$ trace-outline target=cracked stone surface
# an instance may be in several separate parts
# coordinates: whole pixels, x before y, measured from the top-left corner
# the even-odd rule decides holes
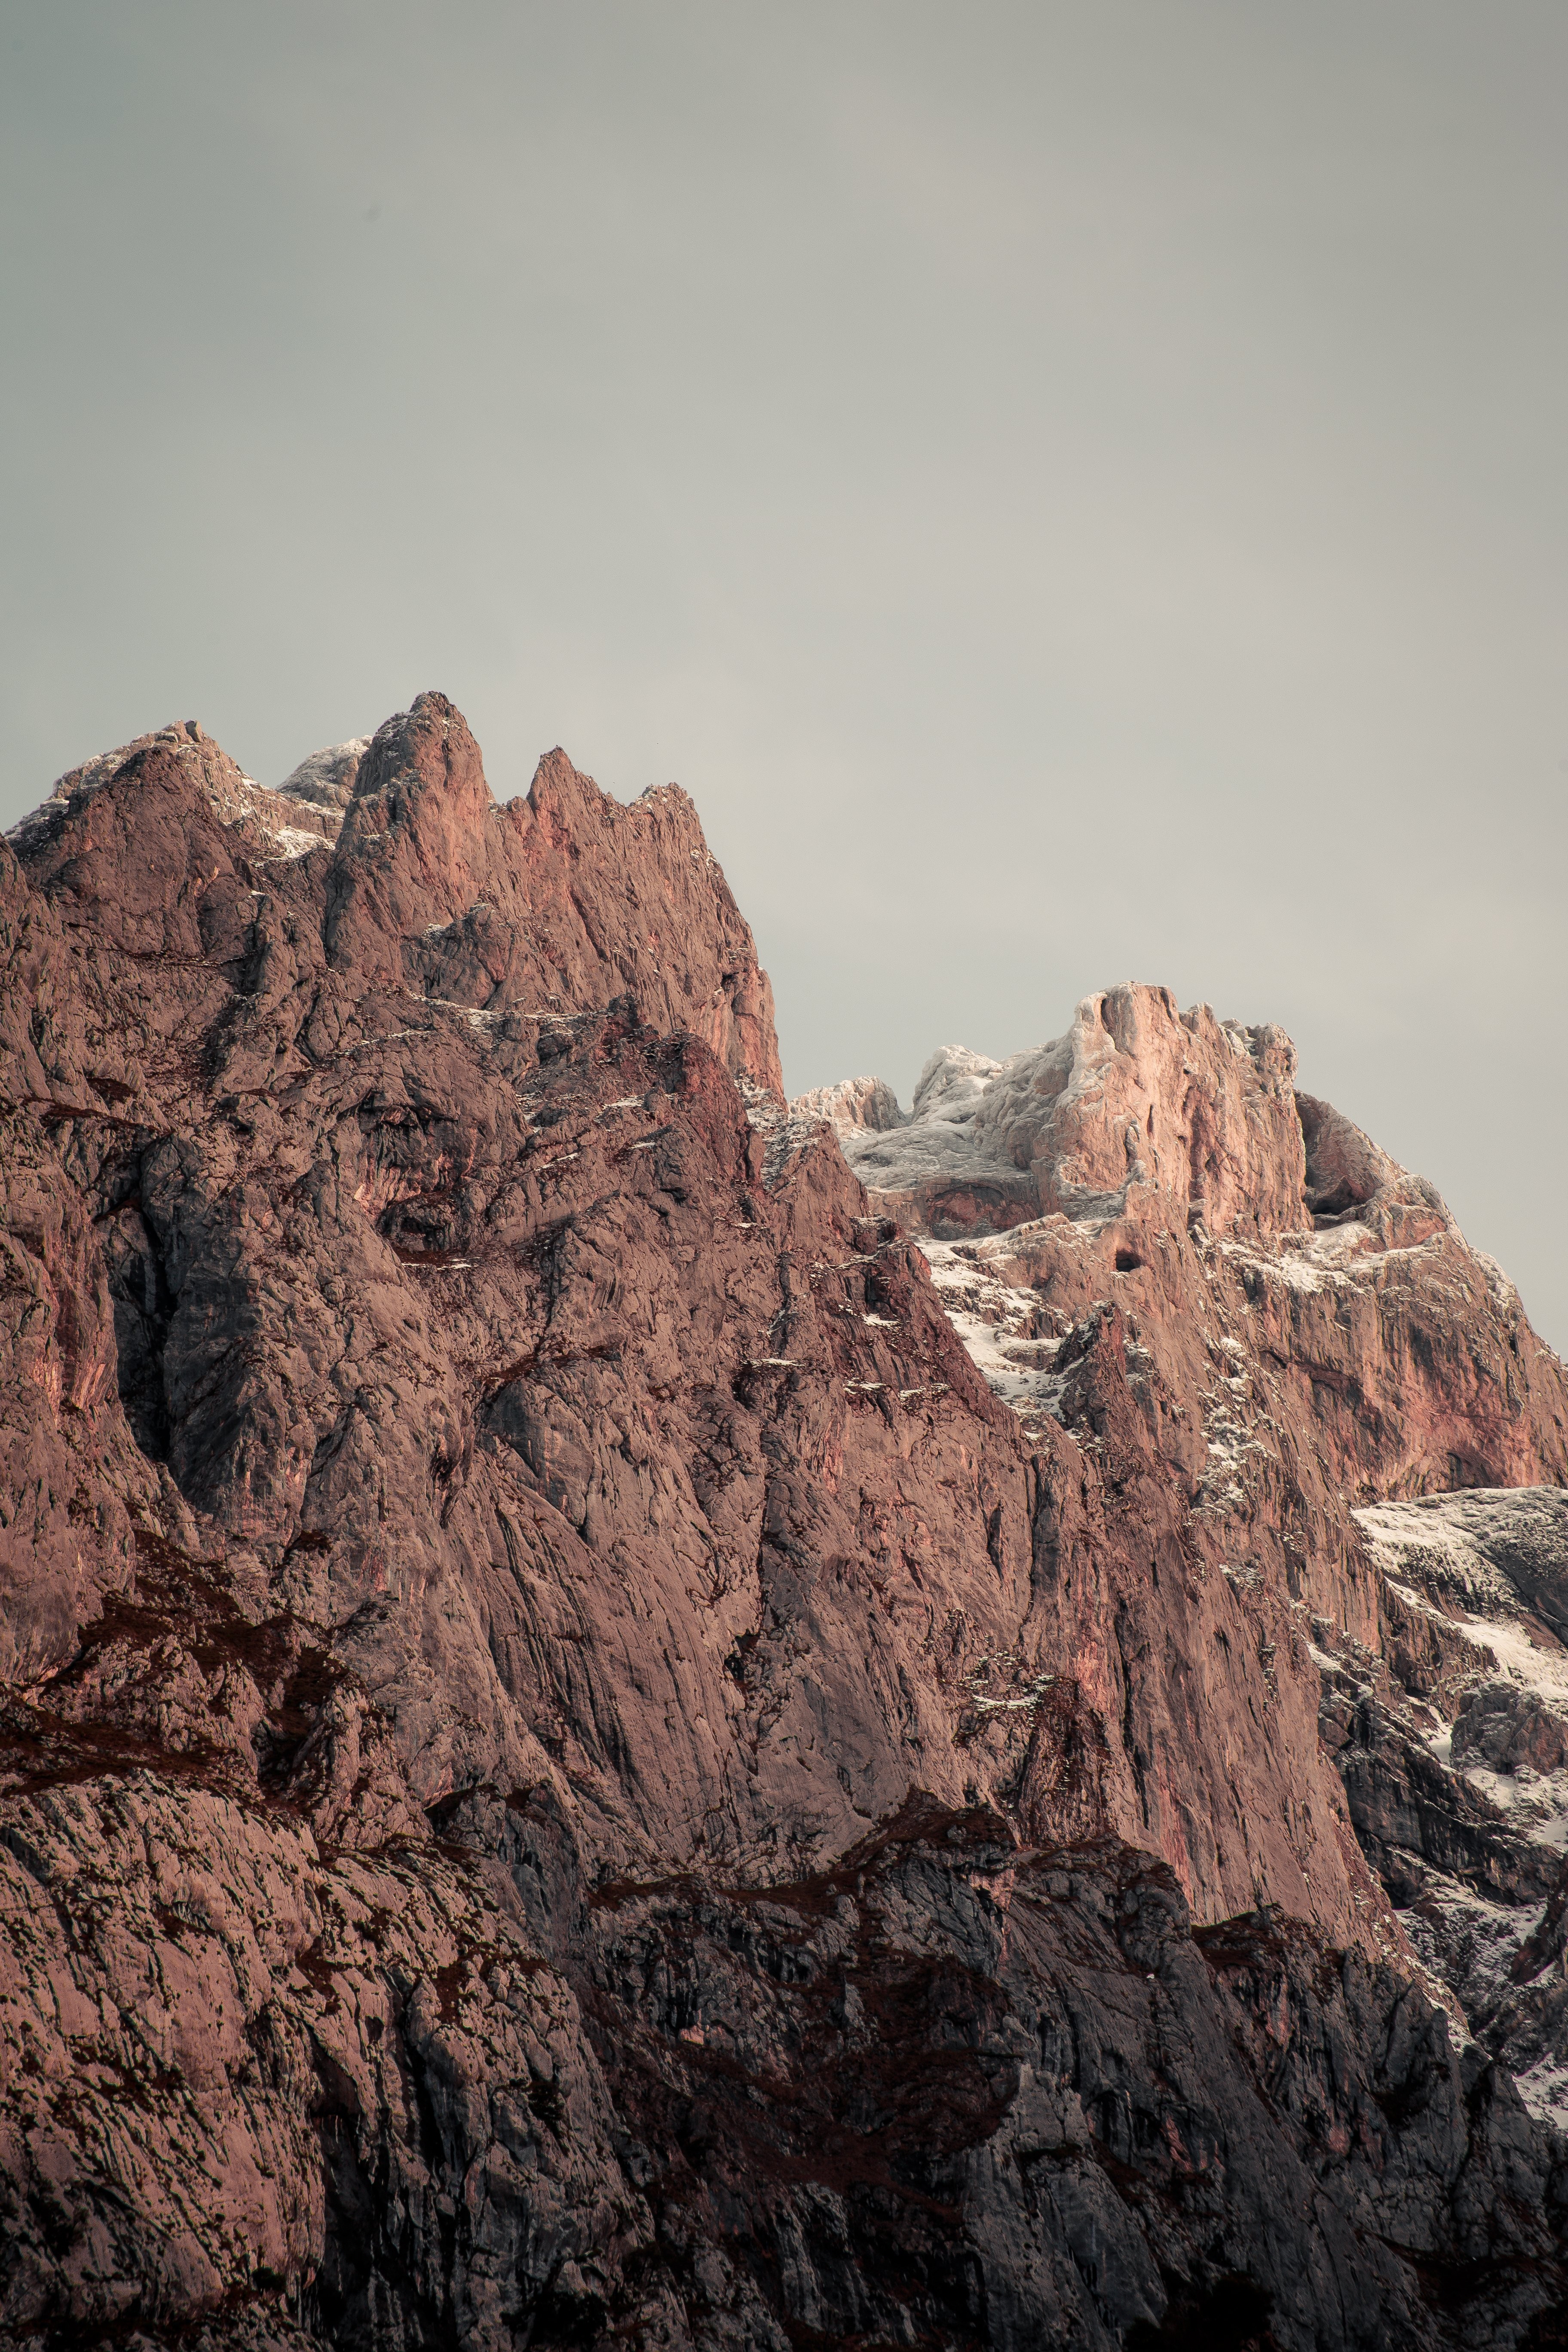
[[[1561,1851],[1552,1848],[1559,1563],[1529,1501],[1510,1537],[1479,1491],[1556,1496],[1568,1470],[1563,1371],[1432,1192],[1295,1085],[1289,1041],[1137,989],[1086,999],[1066,1040],[1011,1064],[942,1062],[923,1136],[874,1081],[785,1104],[766,975],[682,793],[617,804],[553,751],[525,798],[497,807],[461,715],[432,695],[267,793],[192,725],[162,730],[68,777],[0,852],[5,1401],[0,1454],[0,2329],[22,2346],[1182,2346],[1551,2345],[1565,2322]],[[1397,1518],[1447,1495],[1444,1559],[1414,1566]]]

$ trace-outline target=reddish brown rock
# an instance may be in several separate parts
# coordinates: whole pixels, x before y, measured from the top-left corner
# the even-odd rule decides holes
[[[361,761],[327,884],[323,939],[331,969],[350,975],[356,994],[374,980],[489,1012],[599,1006],[629,989],[658,1028],[699,1034],[731,1069],[782,1093],[771,994],[746,928],[708,851],[689,800],[674,785],[650,791],[626,809],[610,801],[557,750],[542,759],[528,796],[499,810],[489,796],[478,748],[460,716],[439,696],[427,695],[378,732]]]
[[[1279,2345],[1454,2340],[1433,2266],[1491,2263],[1464,2305],[1470,2340],[1516,2345],[1562,2292],[1551,2150],[1500,2075],[1453,2054],[1319,1738],[1319,1632],[1378,1649],[1390,1605],[1351,1506],[1433,1486],[1562,1477],[1563,1373],[1431,1194],[1293,1087],[1289,1044],[1132,989],[1086,1000],[1068,1039],[1012,1066],[946,1060],[931,1084],[943,1131],[910,1182],[867,1195],[818,1107],[784,1106],[766,977],[685,797],[671,786],[622,809],[552,752],[523,801],[497,809],[459,714],[433,696],[267,794],[192,729],[169,730],[67,779],[5,860],[4,1046],[11,1268],[2,1604],[8,1644],[5,2324],[40,2346],[91,2327],[259,2343],[1091,2343],[1268,2306]],[[874,1091],[855,1097],[868,1149],[920,1140]],[[810,2078],[820,2050],[861,2087],[837,2106]],[[970,1240],[915,1234],[962,1195]]]

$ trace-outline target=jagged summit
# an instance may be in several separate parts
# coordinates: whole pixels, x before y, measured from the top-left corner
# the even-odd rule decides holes
[[[32,884],[68,922],[84,923],[133,953],[164,952],[236,966],[256,957],[281,974],[274,932],[283,923],[296,961],[299,915],[310,908],[329,972],[363,969],[381,984],[492,1013],[596,1007],[630,990],[665,1022],[700,1034],[728,1064],[783,1097],[771,988],[689,797],[669,786],[623,807],[555,750],[542,756],[527,795],[498,806],[468,726],[444,696],[426,693],[366,740],[310,756],[276,793],[252,781],[195,725],[165,729],[74,770],[8,837]],[[242,986],[226,1053],[241,1084],[252,990]],[[277,1005],[268,1005],[269,1081],[302,1035],[282,1040]],[[310,1008],[296,970],[287,994],[302,1020]]]
[[[1556,1399],[1557,1360],[1530,1332],[1512,1288],[1490,1258],[1471,1250],[1434,1186],[1401,1168],[1332,1107],[1295,1088],[1296,1049],[1279,1026],[1217,1020],[1206,1004],[1180,1013],[1168,989],[1124,985],[1084,998],[1064,1036],[1001,1062],[951,1045],[929,1057],[908,1114],[880,1079],[856,1079],[796,1098],[794,1115],[827,1120],[874,1208],[923,1236],[934,1276],[991,1386],[1028,1422],[1053,1415],[1062,1383],[1057,1359],[1065,1321],[1107,1296],[1137,1316],[1140,1338],[1186,1311],[1199,1264],[1244,1269],[1247,1313],[1326,1322],[1312,1352],[1315,1386],[1356,1399],[1347,1423],[1361,1423],[1377,1393],[1385,1477],[1396,1427],[1408,1449],[1401,1476],[1415,1486],[1529,1477],[1510,1433],[1532,1423],[1533,1367],[1546,1368],[1546,1396]],[[1508,1402],[1483,1446],[1456,1430],[1443,1397],[1480,1327],[1517,1369],[1503,1382]],[[1340,1327],[1357,1298],[1386,1320],[1416,1279],[1423,1304],[1399,1344],[1399,1371],[1385,1391],[1346,1360]],[[1553,1463],[1564,1459],[1554,1401],[1531,1439]],[[1325,1403],[1318,1398],[1302,1444],[1323,1447]],[[975,1282],[990,1283],[986,1313],[973,1315]],[[1336,1469],[1352,1487],[1358,1475],[1347,1455]]]
[[[122,799],[134,782],[173,773],[203,799],[219,825],[239,828],[258,844],[273,842],[301,824],[300,813],[246,773],[194,719],[171,724],[79,765],[58,780],[47,798],[10,829],[6,838],[19,856],[37,856],[64,835],[70,821],[79,821],[100,794],[116,785]],[[324,836],[321,822],[306,817],[301,838],[311,844]]]
[[[909,1118],[875,1080],[784,1105],[766,977],[688,797],[667,786],[622,806],[555,751],[501,807],[462,715],[434,693],[266,792],[194,728],[167,729],[72,772],[0,853],[0,2298],[17,2342],[187,2347],[758,2352],[848,2343],[1110,2352],[1267,2325],[1279,2352],[1545,2352],[1568,2297],[1562,2145],[1568,1685],[1560,1670],[1568,1386],[1498,1270],[1467,1248],[1438,1197],[1296,1084],[1289,1041],[1131,987],[1086,997],[1066,1037],[1001,1065],[952,1047],[931,1060]]]
[[[940,1237],[992,1233],[1049,1214],[1105,1225],[1183,1210],[1214,1233],[1299,1231],[1331,1209],[1361,1205],[1402,1173],[1338,1112],[1295,1091],[1296,1049],[1277,1024],[1218,1021],[1206,1004],[1180,1013],[1168,989],[1126,984],[1082,999],[1065,1035],[1000,1063],[960,1046],[940,1047],[925,1064],[908,1115],[881,1080],[857,1079],[800,1097],[795,1108],[829,1119],[852,1166],[885,1206]]]

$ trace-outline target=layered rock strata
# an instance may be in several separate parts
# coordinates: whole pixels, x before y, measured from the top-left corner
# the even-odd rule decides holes
[[[0,872],[7,1330],[0,1606],[5,1671],[1,2313],[17,2343],[952,2345],[1535,2343],[1561,2323],[1564,2177],[1538,2058],[1522,2103],[1505,2061],[1558,2032],[1546,1998],[1469,2023],[1424,1870],[1521,1912],[1510,1984],[1555,1966],[1562,1935],[1542,1829],[1475,1774],[1545,1769],[1552,1707],[1516,1707],[1438,1592],[1394,1573],[1369,1513],[1455,1488],[1560,1488],[1568,1462],[1563,1371],[1432,1192],[1295,1086],[1289,1042],[1130,988],[1087,1000],[1068,1039],[1010,1065],[939,1056],[910,1120],[874,1081],[785,1105],[765,974],[686,798],[671,786],[622,808],[552,752],[524,799],[497,807],[460,715],[434,696],[266,792],[187,726],[79,770],[14,835]],[[1481,1827],[1427,1863],[1371,1787],[1373,1706],[1451,1782]],[[1499,1612],[1542,1657],[1556,1640],[1544,1575]]]

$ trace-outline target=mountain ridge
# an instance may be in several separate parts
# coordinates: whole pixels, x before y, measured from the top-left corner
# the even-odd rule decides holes
[[[1489,1675],[1448,1584],[1390,1575],[1355,1512],[1436,1492],[1560,1490],[1568,1470],[1563,1371],[1432,1192],[1295,1084],[1289,1041],[1130,987],[1085,999],[1066,1040],[986,1073],[944,1066],[949,1113],[910,1169],[879,1095],[784,1103],[767,977],[685,794],[668,786],[622,807],[551,752],[524,799],[497,807],[461,714],[435,694],[267,793],[190,724],[76,770],[0,852],[8,1332],[0,1622],[7,1651],[6,2321],[19,2341],[463,2343],[1165,2342],[1238,2308],[1279,2345],[1548,2341],[1565,2292],[1552,2082],[1558,1883],[1541,1801],[1474,1777],[1553,1750],[1552,1688],[1510,1679],[1510,1657],[1549,1659],[1556,1566],[1499,1607]],[[1455,1957],[1500,1898],[1519,1914],[1501,1974]],[[1517,2042],[1538,2114],[1501,2063]]]

